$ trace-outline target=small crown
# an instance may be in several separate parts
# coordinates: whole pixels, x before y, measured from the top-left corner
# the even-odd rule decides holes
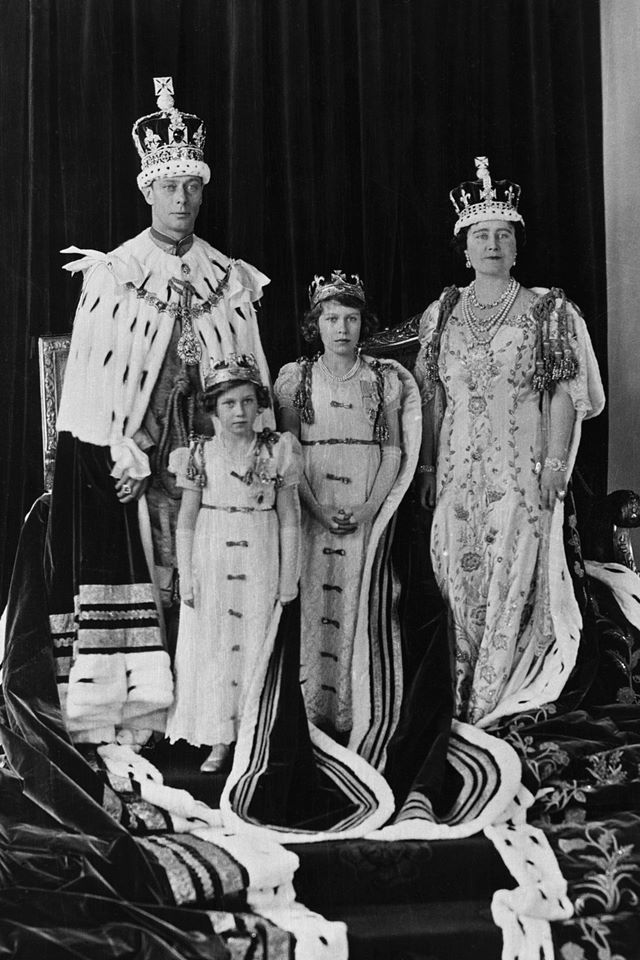
[[[225,359],[211,363],[210,370],[204,379],[205,391],[209,391],[226,382],[239,380],[253,383],[257,386],[263,386],[262,381],[254,354],[245,354],[231,353]]]
[[[454,229],[454,235],[458,234],[461,229],[474,223],[495,219],[525,223],[517,208],[522,190],[519,185],[508,180],[492,181],[489,171],[489,162],[487,157],[475,157],[475,163],[478,180],[464,182],[450,192],[449,196],[458,216]]]
[[[159,111],[140,118],[133,124],[132,137],[141,160],[141,171],[137,179],[140,188],[147,186],[156,178],[188,175],[201,177],[204,184],[209,183],[210,169],[204,161],[204,149],[206,134],[204,123],[197,116],[179,111],[174,105],[174,92],[172,77],[156,77],[153,82]]]
[[[356,298],[365,304],[365,294],[363,285],[358,274],[351,275],[349,280],[342,270],[333,270],[330,279],[326,280],[323,276],[315,275],[308,289],[310,306],[314,307],[317,303],[334,298],[338,295],[346,295]]]

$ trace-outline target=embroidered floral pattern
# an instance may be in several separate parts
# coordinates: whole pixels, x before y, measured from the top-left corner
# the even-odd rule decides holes
[[[553,637],[543,563],[539,563],[544,516],[540,500],[539,479],[534,468],[542,437],[538,399],[532,381],[535,364],[536,328],[531,318],[508,318],[489,345],[469,341],[467,328],[454,311],[441,334],[438,373],[447,401],[440,437],[438,469],[438,500],[433,522],[432,549],[436,579],[449,604],[455,632],[456,685],[456,713],[462,719],[474,723],[495,708],[514,666],[534,650],[545,651]]]

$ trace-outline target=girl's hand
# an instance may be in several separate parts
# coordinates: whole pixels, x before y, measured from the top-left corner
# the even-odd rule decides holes
[[[436,499],[436,477],[435,473],[417,473],[415,480],[415,486],[418,502],[421,507],[426,510],[431,510],[435,507]]]
[[[280,603],[284,606],[292,602],[296,597],[298,592],[297,587],[292,589],[292,588],[285,586],[279,589],[278,594],[278,599]]]
[[[193,609],[194,607],[194,599],[193,592],[192,588],[188,587],[183,590],[181,588],[180,596],[182,603],[183,603]]]
[[[553,510],[557,500],[564,500],[566,493],[566,472],[562,470],[552,470],[549,466],[545,466],[542,471],[540,479],[541,499],[543,508]]]
[[[343,536],[354,532],[357,528],[356,524],[352,521],[348,513],[333,506],[318,505],[314,512],[314,516],[323,527],[333,534],[339,536]]]

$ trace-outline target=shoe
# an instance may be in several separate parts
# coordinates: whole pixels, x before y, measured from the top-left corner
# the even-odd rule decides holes
[[[200,767],[200,771],[204,773],[215,773],[221,770],[228,758],[231,747],[227,744],[215,744],[212,748],[209,754]]]

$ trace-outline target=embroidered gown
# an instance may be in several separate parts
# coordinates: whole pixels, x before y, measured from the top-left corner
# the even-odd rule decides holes
[[[302,513],[302,560],[300,586],[301,608],[301,683],[309,719],[318,726],[342,733],[348,732],[352,725],[351,676],[353,642],[357,618],[363,566],[372,523],[361,524],[354,534],[335,536],[304,509]],[[333,376],[321,361],[314,361],[311,376],[311,398],[315,422],[300,424],[305,477],[318,503],[347,511],[351,506],[363,504],[368,498],[381,461],[381,445],[373,436],[378,404],[376,373],[363,358],[351,375],[342,378]],[[296,409],[294,399],[301,382],[301,366],[298,362],[284,365],[280,372],[274,390],[280,406]],[[400,406],[401,388],[397,373],[390,367],[384,368],[384,410],[389,414]]]
[[[202,501],[196,524],[192,558],[193,566],[194,609],[182,604],[175,662],[176,697],[167,722],[167,737],[172,741],[183,739],[196,746],[235,742],[244,699],[257,653],[264,641],[274,609],[279,582],[279,527],[275,504],[277,487],[298,483],[300,458],[296,439],[285,432],[273,443],[270,456],[267,444],[262,447],[256,464],[256,440],[244,456],[231,456],[218,436],[202,443],[207,484],[202,488]],[[185,489],[199,489],[196,483],[186,477],[189,449],[181,448],[171,455],[170,467],[177,475],[177,485]]]
[[[530,310],[535,300],[532,296],[526,311],[508,316],[488,343],[480,342],[463,319],[460,300],[445,325],[439,353],[439,375],[446,399],[437,459],[437,500],[433,519],[431,549],[435,577],[449,608],[456,688],[456,713],[458,718],[475,724],[498,707],[505,690],[521,670],[523,682],[534,661],[542,661],[554,640],[549,584],[549,526],[552,512],[543,508],[536,464],[543,458],[541,395],[534,387],[537,323]],[[555,387],[567,390],[580,417],[593,413],[587,381],[586,352],[591,350],[583,320],[575,314],[579,336],[572,339],[579,366],[578,376]],[[439,303],[434,303],[421,320],[420,347],[415,373],[426,398],[430,400],[423,353],[434,329]]]

